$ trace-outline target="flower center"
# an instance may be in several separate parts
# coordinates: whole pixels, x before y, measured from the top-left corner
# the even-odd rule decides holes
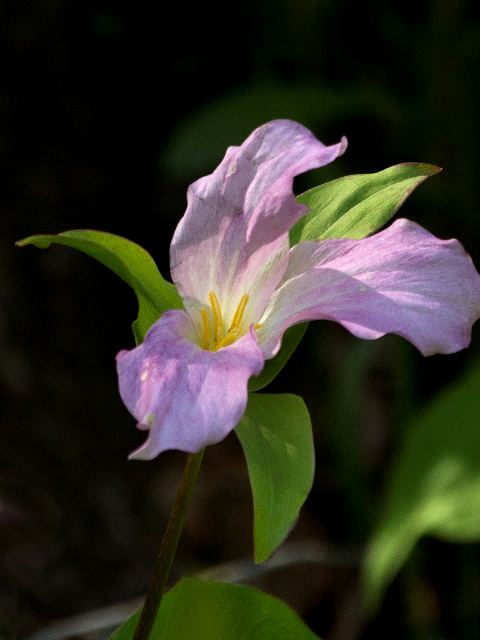
[[[228,330],[224,320],[218,299],[214,292],[210,291],[209,295],[210,305],[210,314],[208,308],[201,308],[202,327],[201,334],[201,347],[205,350],[209,350],[216,351],[231,344],[244,333],[241,326],[247,304],[249,300],[249,295],[245,294],[241,297]],[[256,324],[255,329],[259,328],[261,324]]]

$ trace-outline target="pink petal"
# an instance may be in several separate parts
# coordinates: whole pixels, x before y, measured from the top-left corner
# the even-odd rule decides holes
[[[259,339],[266,358],[271,357],[278,349],[282,334],[288,326],[309,319],[326,319],[338,322],[358,337],[369,339],[379,338],[387,333],[394,333],[402,336],[411,342],[425,355],[455,352],[469,345],[472,324],[480,317],[480,277],[462,246],[457,240],[440,240],[413,222],[401,219],[382,232],[361,240],[344,239],[302,243],[292,248],[288,267],[283,280],[265,313]]]
[[[247,292],[250,296],[248,319],[254,321],[263,311],[272,292],[284,273],[288,257],[288,230],[306,211],[306,207],[297,203],[292,190],[294,176],[313,168],[330,163],[346,149],[346,140],[331,146],[324,146],[302,125],[286,120],[276,120],[256,129],[240,147],[230,147],[221,163],[212,174],[196,181],[189,188],[187,209],[175,232],[171,247],[171,270],[173,279],[188,308],[189,297],[202,304],[208,303],[208,293],[213,290],[218,297],[227,317],[233,313],[240,297]]]
[[[147,441],[129,457],[150,460],[166,449],[177,449],[190,452],[196,452],[205,446],[222,440],[238,423],[245,409],[247,401],[247,383],[250,375],[258,375],[263,366],[264,359],[253,332],[249,332],[230,346],[216,352],[204,351],[191,341],[193,329],[189,316],[184,311],[172,310],[165,313],[153,326],[147,334],[143,343],[131,351],[121,351],[117,357],[120,395],[129,410],[138,421],[138,428],[149,431]]]

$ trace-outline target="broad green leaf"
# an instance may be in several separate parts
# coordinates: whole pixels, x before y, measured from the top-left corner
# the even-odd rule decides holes
[[[480,366],[476,366],[455,385],[435,399],[426,412],[416,418],[410,426],[401,451],[392,469],[383,514],[370,540],[365,561],[363,580],[367,604],[372,611],[378,604],[385,589],[406,560],[419,538],[425,534],[456,542],[480,540]]]
[[[439,172],[440,168],[432,165],[419,163],[405,163],[393,166],[377,173],[345,176],[318,186],[298,196],[297,201],[309,207],[310,212],[291,229],[290,236],[292,245],[305,240],[314,240],[330,238],[363,238],[381,228],[396,212],[407,198],[426,178]]]
[[[308,323],[303,323],[290,327],[284,334],[280,351],[273,359],[267,360],[263,369],[259,376],[250,379],[248,388],[250,392],[257,391],[267,386],[280,372],[293,354],[304,335],[307,329]]]
[[[163,312],[171,308],[178,308],[182,306],[181,300],[174,286],[163,278],[150,254],[137,244],[122,237],[104,232],[91,230],[75,230],[53,235],[33,235],[17,242],[18,246],[32,245],[43,249],[47,248],[52,244],[58,244],[70,247],[83,252],[97,260],[115,273],[134,289],[139,305],[139,312],[137,320],[132,324],[137,343],[142,341],[145,334],[150,327],[160,316]]]
[[[252,587],[184,578],[169,592],[163,598],[151,635],[149,640],[319,640],[318,636],[308,629],[296,613],[283,602]],[[139,614],[136,614],[112,635],[111,640],[132,640]]]
[[[289,533],[293,526],[312,486],[314,474],[314,450],[311,423],[307,408],[300,397],[290,394],[251,394],[245,414],[235,430],[245,453],[253,496],[254,514],[254,534],[255,562],[260,563],[268,559]]]

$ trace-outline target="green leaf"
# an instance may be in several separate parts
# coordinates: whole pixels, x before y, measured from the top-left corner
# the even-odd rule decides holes
[[[442,171],[439,167],[427,164],[415,163],[405,163],[393,166],[377,173],[345,176],[318,186],[298,196],[297,201],[309,207],[310,212],[291,229],[290,236],[292,245],[305,240],[314,240],[330,238],[363,238],[381,228],[396,212],[411,193],[428,177]]]
[[[416,418],[410,426],[401,451],[392,469],[383,514],[370,540],[364,565],[363,578],[367,606],[372,610],[377,606],[385,589],[406,560],[419,538],[424,535],[433,535],[449,541],[480,541],[480,366],[476,366],[455,385],[439,396],[424,413]]]
[[[248,388],[250,392],[257,391],[267,386],[280,372],[293,354],[304,335],[309,322],[291,326],[284,334],[280,351],[273,359],[267,360],[263,369],[259,376],[250,379]]]
[[[314,474],[314,450],[311,423],[307,408],[300,397],[289,394],[250,394],[246,412],[235,430],[245,453],[253,496],[254,512],[254,537],[255,559],[257,563],[264,562],[283,541],[292,528],[312,486]]]
[[[163,312],[171,308],[178,308],[182,307],[182,301],[174,286],[163,278],[150,254],[137,244],[122,237],[104,232],[91,230],[75,230],[53,235],[34,235],[19,241],[15,244],[22,247],[30,244],[43,249],[47,248],[52,244],[58,244],[70,247],[83,252],[97,260],[115,273],[133,288],[137,297],[139,308],[138,319],[132,324],[137,343],[142,341],[145,334],[150,327],[160,316]]]
[[[318,636],[311,632],[294,611],[281,601],[254,588],[246,586],[214,582],[205,582],[184,577],[163,599],[150,638],[152,640],[231,640],[319,640]],[[136,614],[111,636],[111,640],[132,640],[139,614]]]

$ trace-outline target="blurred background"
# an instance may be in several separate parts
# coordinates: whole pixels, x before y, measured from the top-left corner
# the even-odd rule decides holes
[[[127,454],[143,440],[117,394],[114,355],[134,344],[130,326],[137,310],[134,295],[111,273],[82,254],[57,246],[45,251],[14,248],[14,241],[30,234],[88,227],[126,236],[148,249],[168,277],[168,248],[173,231],[184,210],[188,183],[214,170],[228,145],[241,143],[254,127],[278,116],[299,120],[328,145],[348,136],[348,152],[333,165],[299,178],[297,192],[344,174],[372,172],[403,161],[429,162],[444,167],[409,199],[400,212],[441,237],[458,237],[480,266],[479,98],[480,38],[479,4],[474,0],[391,1],[305,0],[260,0],[241,3],[129,3],[95,0],[0,3],[0,32],[3,64],[0,109],[1,214],[0,291],[0,630],[4,637],[24,636],[58,620],[142,595],[183,464],[183,455],[169,452],[151,463],[127,462]],[[425,359],[410,345],[393,335],[376,342],[357,341],[339,327],[325,322],[311,326],[300,348],[269,390],[299,393],[310,408],[317,446],[316,483],[289,542],[311,540],[325,547],[324,561],[266,572],[252,582],[290,603],[318,635],[331,640],[383,638],[477,638],[480,625],[480,554],[478,545],[446,543],[430,536],[421,540],[401,574],[394,580],[374,621],[361,620],[358,576],[361,551],[379,513],[389,466],[399,448],[407,420],[479,357],[480,329],[477,325],[470,351]],[[251,556],[251,498],[243,455],[234,435],[208,451],[172,577]]]

